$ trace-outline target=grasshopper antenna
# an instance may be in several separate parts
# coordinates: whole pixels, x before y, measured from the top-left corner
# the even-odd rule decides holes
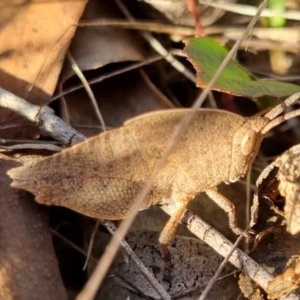
[[[279,116],[285,109],[298,101],[300,97],[300,92],[298,92],[285,100],[285,101],[275,107],[269,112],[264,116],[270,120],[272,120],[262,129],[262,134],[266,134],[268,132],[273,128],[277,126],[285,121],[298,116],[300,115],[300,109],[287,113],[283,115]]]

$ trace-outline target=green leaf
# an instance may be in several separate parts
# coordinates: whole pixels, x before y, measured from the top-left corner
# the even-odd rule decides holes
[[[288,96],[300,91],[300,87],[296,85],[275,81],[257,80],[252,74],[247,71],[236,61],[232,60],[226,67],[212,89],[215,90],[239,96],[242,96],[254,99],[266,95],[279,98]],[[184,51],[187,55],[189,60],[193,65],[197,72],[197,86],[205,88],[229,52],[225,47],[221,45],[216,41],[206,37],[199,37],[185,40],[186,45]]]

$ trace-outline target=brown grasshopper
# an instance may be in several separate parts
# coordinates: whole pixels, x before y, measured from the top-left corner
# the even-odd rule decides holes
[[[167,144],[170,136],[189,111],[188,109],[171,109],[144,114],[127,121],[123,127],[102,133],[60,153],[42,160],[34,164],[11,169],[8,173],[13,180],[11,186],[29,191],[35,195],[36,201],[42,204],[64,206],[90,217],[113,220],[125,219],[131,213],[135,200],[149,179]],[[172,202],[177,207],[177,211],[170,219],[161,233],[160,242],[165,245],[169,243],[188,204],[198,193],[205,192],[222,208],[228,213],[230,226],[236,234],[244,233],[237,225],[234,205],[217,191],[217,186],[223,182],[228,184],[236,181],[245,174],[256,156],[262,140],[266,133],[275,126],[300,114],[300,109],[281,116],[286,107],[296,102],[300,96],[299,92],[277,106],[264,116],[246,118],[227,111],[200,108],[169,156],[166,163],[156,177],[149,195],[143,200],[140,210],[146,209],[153,205],[164,205]]]

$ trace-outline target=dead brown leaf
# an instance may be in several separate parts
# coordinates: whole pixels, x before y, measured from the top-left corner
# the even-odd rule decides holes
[[[295,256],[291,258],[287,264],[288,267],[286,269],[282,274],[277,275],[275,279],[271,282],[269,284],[267,290],[270,299],[274,300],[275,299],[283,296],[287,296],[298,288],[300,284],[300,267],[299,256]]]
[[[132,34],[126,30],[108,26],[104,27],[99,27],[79,27],[73,40],[70,47],[70,51],[81,71],[92,70],[100,68],[107,64],[126,61],[138,61],[145,58],[143,49],[139,44],[138,39],[134,39],[134,34],[139,37],[136,33]],[[91,0],[87,5],[82,18],[84,20],[93,20],[97,18],[97,20],[113,18],[121,18],[122,16],[115,6],[113,1],[103,1]],[[67,64],[62,73],[62,81],[64,81],[75,73]]]
[[[16,191],[9,186],[10,179],[5,175],[8,169],[19,164],[17,160],[12,159],[0,154],[0,216],[1,239],[0,246],[1,255],[0,260],[0,299],[14,300],[19,299],[29,300],[34,299],[47,299],[51,300],[62,299],[67,299],[66,292],[59,271],[57,262],[52,244],[52,240],[48,224],[48,220],[44,210],[33,202],[29,194]],[[22,160],[31,160],[30,156],[23,156]]]
[[[87,1],[85,0],[73,1],[71,6],[69,1],[46,1],[39,0],[32,2],[19,3],[21,1],[5,1],[4,9],[0,10],[0,19],[3,20],[0,32],[1,43],[0,48],[1,57],[0,64],[0,69],[17,78],[33,84],[50,94],[52,94],[56,86],[58,76],[60,72],[63,58],[76,29],[74,24],[78,22]]]
[[[279,168],[277,177],[280,182],[278,188],[281,195],[285,197],[285,204],[284,208],[285,218],[287,222],[287,231],[292,234],[296,234],[300,232],[300,203],[299,199],[300,193],[300,167],[299,169],[300,161],[300,145],[296,145],[287,151],[282,155],[276,159],[274,165]]]

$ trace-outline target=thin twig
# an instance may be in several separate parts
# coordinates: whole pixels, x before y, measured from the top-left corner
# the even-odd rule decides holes
[[[53,235],[60,239],[65,243],[70,246],[70,247],[74,249],[79,253],[86,257],[87,255],[82,249],[72,242],[67,238],[62,235],[58,232],[52,229],[50,229],[50,231],[52,234]],[[96,261],[93,257],[92,260],[93,258],[93,263],[96,263]]]
[[[196,34],[196,30],[194,28],[190,28],[181,26],[177,26],[166,24],[154,22],[136,21],[130,21],[122,19],[96,19],[92,20],[83,20],[79,22],[76,26],[81,27],[110,26],[120,28],[148,31],[159,33],[170,34],[174,34],[186,36],[193,36]]]
[[[74,144],[79,142],[85,140],[85,136],[78,132],[54,114],[54,111],[50,107],[46,106],[39,106],[28,103],[27,101],[5,90],[0,88],[0,107],[6,108],[11,110],[24,117],[30,121],[37,125],[42,135],[46,136],[50,136],[59,141],[63,144]]]
[[[97,219],[91,235],[88,247],[86,259],[83,268],[83,270],[85,270],[88,264],[89,259],[91,256],[92,251],[93,247],[97,232],[98,232],[99,227],[101,223],[101,220],[99,219]]]
[[[106,126],[102,115],[98,106],[98,104],[95,97],[93,92],[89,84],[84,75],[78,66],[75,60],[69,51],[67,54],[67,58],[68,58],[72,68],[75,73],[78,77],[82,83],[91,101],[93,107],[95,111],[97,117],[104,131],[106,131]]]

